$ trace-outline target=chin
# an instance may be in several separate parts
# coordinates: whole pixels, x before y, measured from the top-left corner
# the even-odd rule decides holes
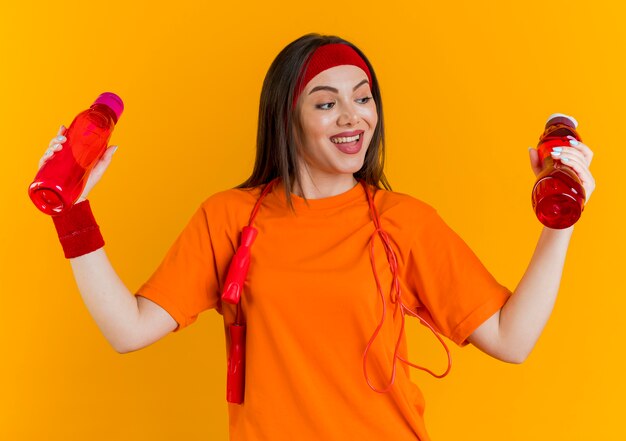
[[[356,173],[363,168],[364,161],[359,161],[361,162],[351,165],[345,165],[342,167],[338,167],[337,170],[340,174],[350,174],[352,175]]]

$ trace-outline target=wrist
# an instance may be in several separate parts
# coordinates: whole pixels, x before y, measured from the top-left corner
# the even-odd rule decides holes
[[[570,225],[572,226],[562,229],[556,229],[550,228],[546,226],[543,227],[544,231],[545,231],[549,234],[567,236],[571,236],[574,230],[574,225]]]
[[[65,213],[52,217],[60,241],[66,258],[72,258],[87,254],[104,246],[104,241],[94,217],[88,199],[76,203]]]
[[[545,226],[540,236],[539,243],[542,244],[549,244],[552,246],[561,246],[566,249],[568,246],[572,236],[574,228],[574,226],[571,226],[565,229],[552,229]]]

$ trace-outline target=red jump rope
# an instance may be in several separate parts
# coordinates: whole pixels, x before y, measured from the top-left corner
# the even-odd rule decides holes
[[[441,378],[447,375],[451,368],[451,356],[448,348],[443,340],[428,322],[404,305],[401,298],[401,290],[399,280],[397,259],[388,235],[382,228],[377,210],[367,184],[362,180],[358,180],[364,189],[367,196],[371,217],[376,229],[370,238],[370,258],[378,292],[381,298],[383,309],[380,321],[366,346],[363,356],[363,370],[366,381],[370,388],[376,392],[383,393],[390,391],[395,379],[397,360],[415,368],[425,371],[437,378]],[[248,225],[243,228],[239,246],[230,264],[221,299],[225,302],[237,305],[235,322],[229,325],[230,346],[229,346],[227,374],[227,401],[236,404],[242,404],[244,399],[245,373],[245,349],[246,327],[241,311],[241,297],[250,262],[251,247],[258,233],[253,224],[263,199],[277,182],[278,178],[267,184],[256,202],[250,217]],[[384,389],[377,389],[371,384],[366,367],[369,350],[383,326],[386,315],[386,300],[376,270],[374,256],[374,245],[376,235],[381,239],[393,277],[393,281],[390,294],[391,302],[395,304],[394,317],[399,310],[401,317],[401,327],[394,351],[393,365],[389,383]],[[430,329],[446,350],[448,363],[447,368],[443,374],[436,374],[428,369],[411,363],[398,355],[402,337],[404,332],[405,314],[411,315],[419,319],[421,323]]]

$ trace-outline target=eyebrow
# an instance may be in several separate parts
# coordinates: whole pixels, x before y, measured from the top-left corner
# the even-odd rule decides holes
[[[315,86],[309,93],[309,95],[316,91],[325,90],[336,93],[340,92],[338,90],[338,89],[328,86]],[[366,79],[364,79],[353,88],[353,91],[356,91],[360,86],[370,82]]]

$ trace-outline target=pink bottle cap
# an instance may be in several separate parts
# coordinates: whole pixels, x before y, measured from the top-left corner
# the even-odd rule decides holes
[[[94,102],[93,104],[102,104],[107,106],[112,109],[116,116],[117,120],[119,120],[119,118],[123,112],[124,108],[123,102],[119,96],[113,93],[109,92],[105,92],[100,95]]]

